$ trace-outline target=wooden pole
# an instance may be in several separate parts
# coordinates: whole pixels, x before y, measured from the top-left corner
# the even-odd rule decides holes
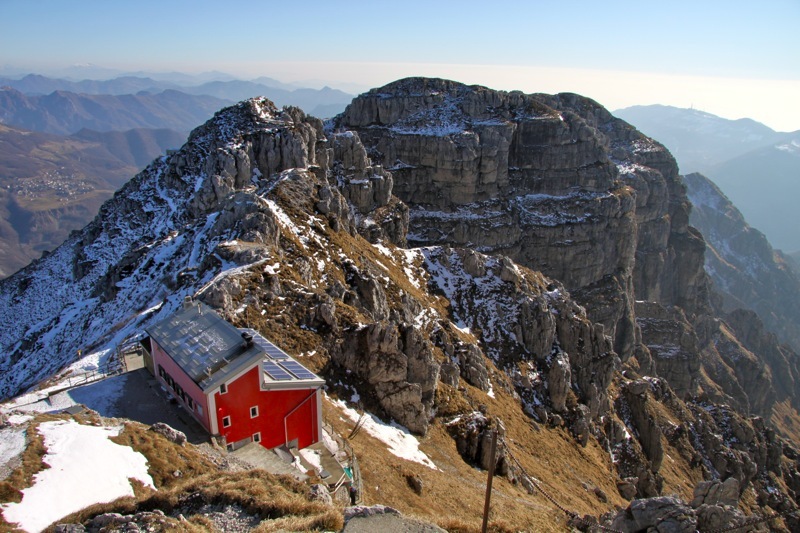
[[[486,492],[482,528],[482,533],[487,533],[488,519],[490,505],[492,486],[496,462],[496,454],[498,434],[498,427],[495,427],[492,434],[491,451],[491,458],[488,472]]]

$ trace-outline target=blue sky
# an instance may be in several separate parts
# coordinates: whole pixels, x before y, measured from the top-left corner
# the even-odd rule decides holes
[[[269,76],[285,81],[324,80],[334,85],[368,87],[381,85],[406,75],[440,76],[502,89],[518,89],[528,92],[581,92],[612,109],[629,105],[659,103],[698,108],[730,118],[752,117],[782,131],[800,129],[800,0],[725,1],[707,0],[658,2],[640,1],[417,1],[244,1],[213,2],[202,0],[0,0],[0,65],[45,73],[77,63],[129,70],[202,72],[216,69],[245,78]]]

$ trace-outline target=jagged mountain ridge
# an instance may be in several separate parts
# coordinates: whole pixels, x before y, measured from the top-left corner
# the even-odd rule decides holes
[[[18,319],[2,332],[3,347],[12,356],[5,361],[3,394],[16,393],[19,387],[30,386],[68,361],[72,346],[81,346],[86,351],[101,347],[105,336],[120,328],[111,346],[125,335],[173,311],[184,294],[194,294],[202,288],[206,298],[231,312],[228,275],[240,273],[240,265],[264,264],[279,240],[281,226],[304,242],[310,238],[266,194],[273,188],[282,189],[318,187],[321,192],[303,190],[294,200],[319,197],[316,208],[330,215],[339,231],[356,228],[356,220],[330,186],[318,184],[312,168],[330,166],[328,150],[340,155],[347,169],[359,168],[357,174],[342,178],[344,195],[363,202],[364,176],[375,184],[376,195],[366,197],[373,210],[358,223],[373,238],[377,227],[386,226],[385,236],[404,238],[404,210],[390,195],[379,191],[382,182],[391,182],[391,177],[379,169],[348,165],[352,162],[367,163],[362,146],[352,134],[333,135],[333,148],[329,150],[318,120],[308,119],[297,109],[280,113],[265,101],[251,101],[219,114],[208,124],[194,131],[187,146],[175,155],[157,161],[128,184],[103,206],[96,220],[54,252],[8,280],[2,287],[3,302]],[[396,312],[387,305],[385,290],[377,286],[374,268],[364,271],[345,257],[342,262],[345,280],[354,278],[359,289],[354,296],[338,282],[329,289],[374,319],[387,320]],[[26,352],[45,360],[42,369],[32,376],[10,370],[18,364],[24,369],[32,362]],[[424,432],[427,417],[406,418],[399,412],[390,413],[413,429]],[[322,298],[320,314],[330,321],[329,298]],[[284,143],[241,150],[241,143]],[[412,302],[408,306],[425,319],[425,306]],[[412,315],[393,320],[409,325],[422,319]],[[393,336],[392,327],[380,326],[379,336]],[[266,175],[260,190],[253,187],[253,180]],[[384,218],[375,223],[372,214],[376,207],[388,212],[376,211]],[[46,317],[60,315],[60,323],[52,324]],[[455,339],[445,342],[451,348],[464,342]],[[332,359],[352,357],[345,349],[344,355],[331,354]],[[26,335],[18,340],[18,327],[26,328]],[[473,359],[470,366],[482,366],[481,358]],[[491,275],[493,269],[484,267],[482,276]],[[300,205],[301,213],[310,209],[309,205]],[[435,264],[433,252],[425,260]],[[356,328],[355,337],[360,338],[362,329]],[[316,138],[325,148],[316,149]],[[214,157],[215,149],[227,152]],[[131,310],[144,313],[132,317]]]
[[[373,159],[393,171],[396,194],[410,207],[410,242],[419,245],[455,244],[494,254],[508,255],[511,259],[563,282],[592,320],[603,324],[623,362],[634,356],[643,371],[669,377],[671,386],[684,398],[701,390],[768,417],[773,402],[787,398],[785,392],[774,396],[763,373],[754,378],[730,365],[731,354],[721,354],[712,339],[730,334],[714,318],[709,296],[711,289],[703,267],[704,241],[697,230],[688,225],[690,206],[675,160],[664,147],[615,117],[592,100],[573,94],[553,95],[506,93],[435,79],[405,79],[360,95],[333,125],[358,132]],[[698,354],[714,369],[721,384],[706,383]],[[760,365],[755,355],[737,353],[735,359],[752,370]],[[684,331],[690,341],[666,334]]]
[[[636,331],[634,304],[637,298],[668,306],[679,305],[694,314],[708,312],[707,287],[702,267],[703,239],[688,224],[688,203],[673,159],[665,148],[609,114],[594,101],[575,95],[528,95],[498,92],[439,80],[408,80],[377,89],[358,97],[335,124],[358,132],[372,156],[394,172],[396,194],[410,207],[411,229],[409,240],[415,244],[454,244],[506,255],[521,264],[564,282],[574,297],[586,307],[592,320],[602,323],[615,342],[614,348],[624,362],[643,347]],[[671,357],[662,364],[673,365]]]
[[[184,218],[201,216],[190,202],[195,191],[199,202],[221,184],[206,183],[203,189],[203,170],[196,168],[198,174],[179,178],[181,171],[166,176],[167,158],[160,158],[124,186],[101,210],[96,219],[81,232],[74,234],[52,254],[20,272],[14,279],[27,279],[25,293],[38,290],[49,298],[25,307],[27,311],[17,323],[25,327],[33,343],[37,324],[46,317],[59,315],[68,307],[84,307],[87,303],[98,304],[103,299],[120,302],[102,293],[107,290],[111,293],[120,291],[107,276],[114,275],[109,269],[135,252],[143,244],[153,245],[161,239],[168,243],[173,241],[170,232],[184,225]],[[61,329],[64,340],[50,339],[39,347],[54,360],[45,372],[51,372],[69,360],[61,345],[88,348],[106,333],[107,323],[97,322],[98,331],[91,333],[84,332],[86,317],[73,317],[77,322],[70,325],[72,331]],[[202,156],[215,150],[213,144],[220,136],[225,143],[234,132],[245,131],[247,124],[229,124],[226,120],[242,119],[233,112],[219,117],[219,123],[212,122],[194,131],[190,139],[191,148],[180,153],[189,152],[195,165],[202,160]],[[171,291],[164,288],[161,295],[146,292],[158,287],[147,287],[144,293],[126,294],[125,304],[114,311],[113,323],[130,320],[130,310],[151,303],[157,303]],[[3,332],[4,353],[9,354],[8,364],[24,343],[25,339],[8,330]],[[150,274],[168,274],[170,265],[154,262]],[[25,294],[3,291],[8,303],[19,302]],[[50,279],[36,277],[34,273],[46,268]],[[46,320],[38,326],[49,329],[52,325]],[[182,195],[173,199],[173,189]],[[52,290],[60,284],[65,290]],[[22,377],[23,382],[31,383],[30,378]],[[9,390],[6,384],[3,395],[8,395]],[[209,228],[219,213],[209,221]],[[11,280],[3,288],[14,285]],[[100,281],[109,281],[109,287]],[[6,374],[7,378],[20,378]]]
[[[776,436],[727,408],[690,403],[702,378],[700,365],[725,361],[693,324],[705,325],[701,277],[677,287],[681,268],[697,273],[696,256],[681,254],[681,234],[693,243],[699,239],[680,218],[687,210],[670,154],[625,125],[602,120],[606,112],[592,102],[573,95],[534,96],[529,126],[532,137],[554,130],[563,142],[526,144],[529,182],[541,187],[526,207],[544,235],[577,221],[550,217],[573,200],[591,235],[599,235],[608,201],[630,229],[654,227],[655,243],[621,231],[631,252],[610,284],[603,260],[591,267],[588,288],[577,287],[584,301],[598,303],[586,313],[560,284],[506,258],[438,246],[406,251],[395,246],[425,228],[391,192],[407,185],[399,163],[392,174],[368,158],[359,134],[338,129],[291,109],[280,112],[264,100],[253,100],[225,110],[193,133],[184,149],[149,166],[103,207],[95,221],[52,254],[0,284],[0,309],[4,310],[0,340],[4,352],[2,392],[5,396],[48,376],[68,361],[77,345],[87,350],[109,347],[175,309],[185,295],[196,295],[238,323],[257,327],[290,351],[309,353],[315,367],[357,389],[367,404],[422,434],[445,407],[442,393],[505,387],[537,423],[567,428],[579,443],[599,446],[609,454],[623,494],[652,497],[665,487],[685,493],[663,458],[668,453],[692,472],[690,478],[735,476],[744,487],[781,488],[779,502],[787,502],[782,457],[765,451],[781,445]],[[728,379],[702,381],[709,399],[731,399],[741,410],[768,411],[775,398],[761,390],[765,382],[744,383],[732,369],[718,368],[715,375]],[[375,91],[389,99],[421,94],[434,109],[442,80],[406,80]],[[453,83],[451,89],[467,98],[527,98]],[[537,180],[537,162],[566,161],[556,172],[555,191]],[[677,191],[673,198],[641,197],[617,179],[620,175],[643,190]],[[441,136],[439,147],[458,141],[466,130],[457,125]],[[404,142],[433,143],[430,133],[404,130]],[[562,194],[588,175],[590,194]],[[639,285],[661,299],[634,304]],[[630,338],[613,331],[627,319]],[[636,249],[650,270],[635,265]],[[618,373],[622,358],[627,359],[627,377]],[[582,159],[588,162],[576,171],[569,164]],[[778,471],[782,486],[766,472]],[[514,127],[506,121],[488,126]],[[673,307],[682,298],[687,308]],[[579,243],[591,254],[591,243]]]

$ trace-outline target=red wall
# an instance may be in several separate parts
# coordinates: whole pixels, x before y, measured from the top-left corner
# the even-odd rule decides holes
[[[261,444],[269,449],[286,443],[284,418],[304,401],[303,405],[293,413],[287,421],[289,441],[296,438],[300,449],[319,441],[317,431],[317,402],[314,389],[262,391],[260,387],[261,373],[258,365],[228,385],[226,394],[215,393],[219,433],[225,437],[227,443],[231,444],[252,436],[256,431],[261,433]],[[250,418],[250,408],[257,405],[259,409],[259,417]],[[223,428],[223,419],[226,415],[231,417],[231,426]]]
[[[152,345],[153,349],[152,354],[155,371],[155,375],[161,384],[175,396],[174,392],[159,374],[158,368],[161,366],[195,403],[195,407],[191,409],[179,398],[177,398],[187,411],[191,412],[195,419],[197,419],[206,430],[210,432],[210,420],[208,410],[207,397],[196,383],[189,377],[182,370],[153,339]],[[201,416],[197,409],[197,404],[202,407],[203,414]]]

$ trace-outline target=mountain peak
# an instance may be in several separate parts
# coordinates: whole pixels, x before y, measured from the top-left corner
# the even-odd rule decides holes
[[[194,130],[187,144],[170,156],[159,158],[129,182],[103,205],[97,217],[83,231],[74,233],[57,250],[0,283],[0,298],[16,316],[0,327],[0,343],[9,357],[2,362],[4,369],[17,364],[22,353],[33,349],[44,365],[33,373],[4,373],[0,395],[7,396],[60,368],[76,350],[100,349],[111,340],[106,324],[115,323],[129,334],[151,317],[151,313],[135,314],[141,310],[169,308],[174,297],[175,281],[186,273],[196,272],[208,251],[225,240],[219,225],[234,223],[221,212],[243,188],[250,187],[259,176],[273,177],[290,168],[305,168],[315,163],[314,139],[324,140],[321,121],[314,119],[309,123],[300,109],[278,110],[269,100],[257,98],[223,109],[204,125]],[[165,243],[182,244],[168,254],[169,261],[151,255]],[[43,316],[57,316],[65,313],[69,316],[54,324],[40,322]],[[170,289],[156,281],[158,276],[165,276]],[[87,321],[84,312],[100,319]],[[241,207],[236,211],[241,217],[248,208]],[[18,326],[26,332],[20,337]],[[40,276],[45,271],[49,280]]]

